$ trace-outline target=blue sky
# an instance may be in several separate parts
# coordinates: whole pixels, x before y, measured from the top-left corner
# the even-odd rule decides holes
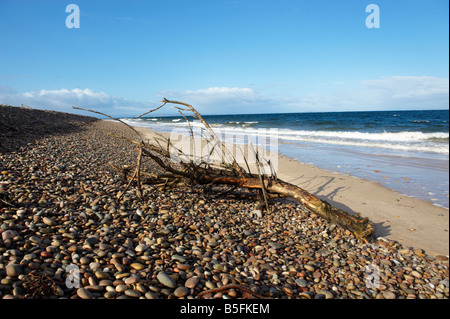
[[[97,109],[115,116],[133,116],[155,107],[162,98],[177,99],[195,105],[203,114],[226,114],[235,113],[426,109],[448,109],[449,85],[448,0],[412,0],[378,1],[346,0],[334,1],[266,0],[102,1],[50,0],[44,1],[0,0],[0,103],[73,112],[72,105]],[[78,5],[80,12],[80,28],[66,28],[66,6],[71,3]],[[380,10],[380,28],[366,28],[366,5],[377,4]]]

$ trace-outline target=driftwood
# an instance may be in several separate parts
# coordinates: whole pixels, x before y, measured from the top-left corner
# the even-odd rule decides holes
[[[191,154],[187,154],[177,147],[169,138],[159,134],[153,143],[146,143],[137,131],[128,125],[133,131],[139,135],[139,140],[127,140],[137,146],[139,151],[135,171],[122,196],[126,192],[132,181],[136,179],[139,197],[143,195],[141,188],[143,184],[157,185],[164,188],[171,187],[191,187],[195,185],[204,185],[209,186],[220,185],[259,190],[266,207],[269,211],[268,199],[277,195],[281,197],[289,197],[301,203],[312,212],[339,226],[351,231],[361,242],[371,241],[373,228],[368,218],[362,218],[359,214],[353,215],[347,213],[314,196],[305,190],[297,186],[278,179],[274,171],[269,174],[262,173],[260,169],[262,160],[256,151],[257,173],[252,173],[244,156],[247,170],[237,163],[235,156],[229,151],[225,145],[216,135],[211,127],[193,107],[187,103],[163,99],[163,105],[140,116],[146,115],[168,104],[180,105],[183,107],[175,106],[187,121],[189,122],[183,112],[190,112],[193,117],[201,121],[205,128],[205,136],[202,136],[201,141],[205,141],[212,146],[209,155],[215,153],[220,155],[222,162],[212,162],[196,158]],[[141,170],[141,162],[147,157],[164,170],[163,174],[155,174]],[[195,137],[190,125],[191,141],[195,141]],[[173,158],[183,158],[184,160],[174,163]],[[105,114],[93,111],[97,113],[110,117]]]

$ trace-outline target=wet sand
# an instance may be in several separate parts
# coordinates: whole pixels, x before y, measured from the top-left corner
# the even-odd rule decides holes
[[[407,196],[418,198],[449,209],[449,186],[448,182],[449,172],[449,164],[448,157],[435,154],[408,154],[400,152],[395,154],[388,150],[386,154],[378,150],[370,150],[356,147],[350,148],[337,145],[314,145],[301,143],[287,144],[280,141],[280,153],[298,161],[330,171],[375,182]]]

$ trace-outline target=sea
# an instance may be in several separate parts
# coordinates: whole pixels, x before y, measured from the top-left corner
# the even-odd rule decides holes
[[[449,110],[425,110],[421,111],[334,112],[224,115],[207,115],[203,116],[218,136],[226,139],[235,136],[234,141],[254,141],[254,136],[268,135],[277,141],[277,151],[282,155],[287,156],[301,162],[331,171],[376,182],[407,196],[415,197],[429,201],[436,205],[449,208]],[[148,127],[155,131],[164,132],[177,131],[187,135],[192,131],[196,135],[203,134],[204,125],[197,119],[187,117],[189,123],[181,116],[148,117],[140,118],[121,118],[130,125]]]

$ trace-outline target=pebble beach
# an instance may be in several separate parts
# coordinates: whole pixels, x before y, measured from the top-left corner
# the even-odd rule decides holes
[[[408,247],[390,239],[380,238],[369,244],[361,243],[349,232],[315,215],[295,201],[279,200],[272,203],[270,212],[258,210],[256,201],[235,196],[219,195],[199,187],[188,189],[158,189],[144,184],[142,200],[133,186],[119,199],[128,182],[115,167],[136,163],[137,150],[133,145],[109,134],[134,138],[133,132],[122,124],[78,115],[5,106],[0,107],[0,299],[46,298],[83,299],[238,299],[257,298],[280,299],[449,299],[448,255],[429,255],[420,247]],[[158,172],[158,167],[145,163],[147,171]]]

